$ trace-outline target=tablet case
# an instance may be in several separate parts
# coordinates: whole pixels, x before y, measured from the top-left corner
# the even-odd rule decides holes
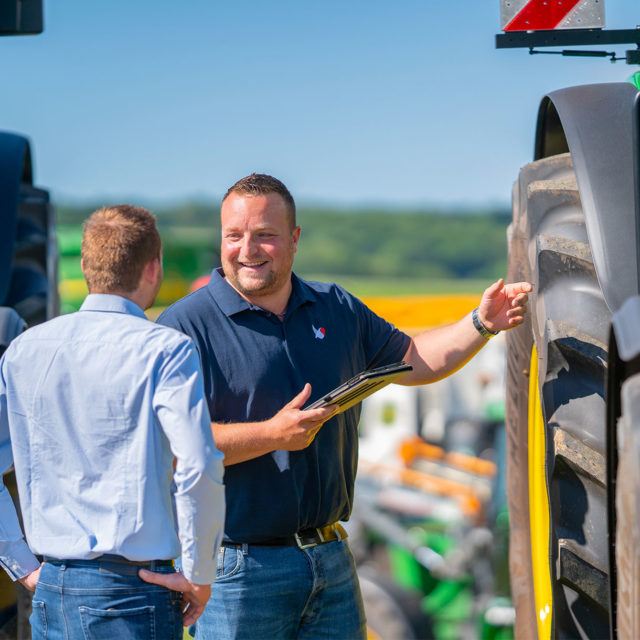
[[[379,389],[394,381],[412,370],[412,366],[402,361],[373,369],[363,371],[323,396],[304,409],[313,409],[330,405],[339,405],[338,414],[353,406]]]

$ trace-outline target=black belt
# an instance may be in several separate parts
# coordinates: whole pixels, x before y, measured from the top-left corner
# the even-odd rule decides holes
[[[106,563],[130,565],[143,567],[153,571],[155,567],[166,566],[173,566],[173,560],[157,560],[138,561],[130,560],[122,556],[111,554],[105,554],[91,559],[67,558],[56,558],[48,556],[43,556],[42,561],[49,563],[63,563],[86,562]]]
[[[307,528],[296,533],[291,536],[279,538],[272,538],[248,543],[249,546],[296,546],[301,549],[311,548],[321,544],[347,538],[348,534],[340,524],[337,523],[319,528]],[[240,548],[244,544],[228,540],[223,540],[221,544],[225,547],[233,547]]]

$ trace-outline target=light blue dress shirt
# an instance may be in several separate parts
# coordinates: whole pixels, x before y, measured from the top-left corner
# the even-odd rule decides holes
[[[223,456],[214,445],[197,352],[190,338],[174,330],[148,321],[140,308],[130,300],[114,295],[90,294],[78,313],[59,317],[28,330],[12,342],[0,362],[0,474],[15,466],[24,524],[25,543],[8,490],[0,481],[0,563],[15,580],[39,567],[34,553],[59,558],[92,559],[106,553],[122,555],[132,560],[170,559],[182,555],[182,571],[189,580],[203,585],[215,581],[217,553],[224,521]]]

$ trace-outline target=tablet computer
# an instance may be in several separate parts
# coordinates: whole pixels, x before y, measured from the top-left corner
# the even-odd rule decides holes
[[[414,368],[402,361],[373,369],[363,371],[323,396],[304,409],[313,409],[330,405],[338,405],[340,413],[356,404],[376,391],[404,375]]]

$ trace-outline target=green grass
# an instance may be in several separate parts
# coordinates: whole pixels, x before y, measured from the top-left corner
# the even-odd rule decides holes
[[[491,284],[490,280],[468,279],[409,278],[381,278],[377,277],[371,278],[346,275],[342,276],[315,274],[298,274],[305,279],[334,282],[342,286],[350,292],[359,297],[374,296],[450,294],[481,293]]]

